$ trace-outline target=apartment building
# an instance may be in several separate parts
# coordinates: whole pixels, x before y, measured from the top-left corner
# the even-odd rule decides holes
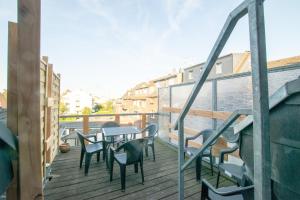
[[[138,84],[133,88],[127,90],[123,97],[115,101],[114,105],[116,113],[144,113],[157,112],[158,104],[158,88],[165,87],[176,84],[182,83],[183,77],[183,73],[175,71],[167,75],[154,79],[147,82],[143,82]]]
[[[250,52],[247,51],[243,53],[234,53],[228,54],[218,58],[209,75],[209,78],[213,78],[220,77],[232,74],[241,72],[242,70],[246,70],[250,68],[251,60]],[[200,74],[200,73],[203,69],[205,62],[199,64],[188,67],[184,69],[183,82],[192,82],[196,80]]]
[[[209,78],[214,78],[226,76],[228,75],[240,73],[247,72],[251,71],[251,55],[249,51],[247,51],[243,53],[232,53],[218,58],[209,75]],[[199,64],[188,67],[184,69],[183,80],[183,82],[194,82],[198,77],[203,69],[205,62]],[[298,63],[300,62],[300,56],[292,56],[294,57],[289,57],[281,59],[271,61],[267,62],[268,69],[269,68],[274,68],[282,66],[287,66],[291,64]]]
[[[83,90],[78,90],[70,91],[72,90],[67,90],[62,94],[61,98],[61,102],[65,103],[66,107],[68,107],[69,110],[68,113],[73,114],[79,114],[82,112],[83,108],[87,107],[91,109],[92,109],[93,103],[93,96],[89,93]]]

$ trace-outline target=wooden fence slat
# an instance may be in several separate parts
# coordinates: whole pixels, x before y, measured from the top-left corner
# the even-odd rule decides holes
[[[19,54],[18,59],[18,120],[19,142],[19,158],[20,163],[19,167],[20,175],[20,199],[43,199],[42,166],[41,141],[41,129],[40,106],[40,26],[41,4],[40,0],[18,0],[18,51]]]
[[[14,134],[18,135],[18,105],[18,95],[17,76],[18,68],[17,64],[18,60],[18,55],[17,51],[18,47],[17,39],[17,24],[9,21],[8,26],[8,72],[7,87],[8,91],[7,96],[7,126]],[[7,191],[7,199],[11,200],[15,200],[19,198],[19,192],[18,179],[19,175],[18,170],[18,161],[13,161],[13,165],[14,177],[12,182],[10,186]]]
[[[225,121],[232,113],[233,112],[223,111],[215,111],[199,109],[191,109],[188,114],[188,115],[195,116],[204,117],[213,119],[217,119]],[[169,107],[163,107],[162,111],[164,112],[175,113],[180,113],[182,109],[181,108]],[[242,117],[241,117],[240,120],[244,118]]]
[[[212,149],[212,155],[216,157],[218,157],[220,154],[220,150],[228,147],[226,142],[223,138],[219,138],[215,144],[214,145]],[[198,142],[190,140],[188,143],[190,147],[200,148],[203,145]],[[178,137],[177,133],[171,132],[170,132],[168,136],[171,139],[178,141]],[[235,157],[239,157],[238,151],[235,152],[230,154],[231,155]],[[228,158],[228,156],[225,156],[224,159],[227,160]]]

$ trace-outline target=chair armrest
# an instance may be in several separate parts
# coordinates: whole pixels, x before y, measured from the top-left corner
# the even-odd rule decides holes
[[[99,143],[104,143],[106,142],[102,140],[100,141],[89,141],[94,144]]]
[[[220,163],[223,163],[224,161],[224,156],[227,154],[232,153],[238,149],[238,146],[236,145],[230,148],[221,149],[220,152]]]
[[[111,145],[110,150],[114,152],[118,152],[122,149],[123,149],[126,143],[125,143],[120,146],[116,148],[112,146]]]
[[[116,152],[117,149],[115,147],[111,146],[110,145],[110,150],[114,152]]]
[[[250,190],[253,190],[254,189],[254,185],[244,187],[240,187],[234,188],[230,191],[225,191],[227,192],[221,191],[212,186],[209,182],[204,179],[203,178],[202,183],[203,187],[205,188],[205,187],[209,189],[216,194],[223,196],[229,196],[237,194],[242,194],[240,193],[246,192]]]
[[[193,140],[197,138],[202,135],[202,132],[199,132],[199,133],[193,136],[187,137],[186,136],[185,143],[185,147],[188,147],[188,142],[189,140]]]
[[[87,133],[86,138],[90,138],[93,137],[96,142],[97,140],[97,134],[91,133],[93,134],[88,134]]]

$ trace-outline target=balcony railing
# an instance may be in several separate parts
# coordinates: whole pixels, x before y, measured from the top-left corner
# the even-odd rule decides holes
[[[148,123],[158,123],[158,113],[118,113],[116,114],[103,114],[81,115],[62,115],[58,118],[60,118],[60,133],[61,139],[66,141],[71,139],[75,139],[75,145],[77,138],[74,133],[73,135],[65,133],[65,129],[66,130],[82,129],[85,134],[91,129],[101,128],[103,124],[108,121],[114,121],[123,126],[133,125],[141,129],[145,128]]]

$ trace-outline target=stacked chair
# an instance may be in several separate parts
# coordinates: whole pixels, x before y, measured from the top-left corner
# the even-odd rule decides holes
[[[214,132],[212,129],[206,129],[191,137],[186,137],[185,144],[185,151],[184,155],[193,156],[199,149],[200,148],[193,147],[189,147],[188,143],[190,140],[194,140],[202,136],[202,142],[205,143],[206,141]],[[213,174],[213,163],[212,152],[212,148],[213,144],[208,147],[205,150],[201,155],[197,157],[196,161],[196,165],[195,170],[196,168],[196,180],[200,180],[201,176],[202,160],[203,157],[208,157],[210,161],[211,170],[212,176]]]

